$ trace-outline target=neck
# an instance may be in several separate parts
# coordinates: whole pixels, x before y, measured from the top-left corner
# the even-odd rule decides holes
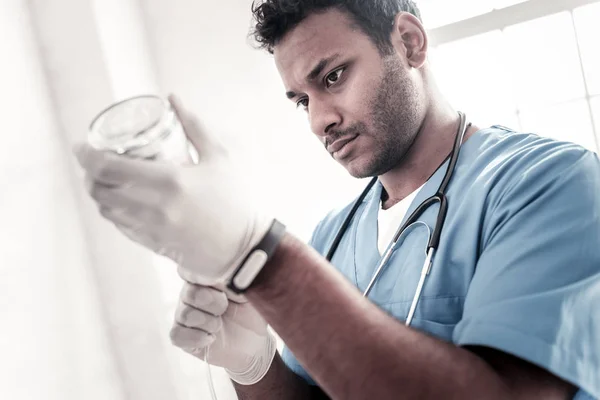
[[[385,192],[382,198],[382,205],[385,210],[403,199],[426,182],[444,161],[451,152],[459,125],[459,115],[445,100],[431,106],[427,112],[415,139],[411,147],[398,165],[379,177]],[[472,126],[465,135],[465,141],[478,129]]]

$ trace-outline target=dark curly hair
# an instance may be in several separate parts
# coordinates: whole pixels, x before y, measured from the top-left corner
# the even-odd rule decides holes
[[[286,34],[306,18],[313,13],[323,12],[329,9],[334,8],[347,13],[361,30],[370,37],[381,53],[385,54],[390,52],[391,48],[390,36],[395,16],[400,12],[409,12],[421,20],[420,12],[413,0],[265,0],[258,2],[254,0],[252,6],[252,12],[255,24],[250,33],[260,48],[265,49],[272,54],[275,46]]]

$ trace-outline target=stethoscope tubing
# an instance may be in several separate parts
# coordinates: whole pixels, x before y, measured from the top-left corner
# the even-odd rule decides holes
[[[369,294],[391,256],[397,243],[410,225],[417,223],[424,223],[418,220],[428,207],[436,203],[440,203],[433,232],[430,236],[426,251],[426,258],[421,271],[420,277],[405,324],[409,326],[412,321],[424,284],[425,278],[430,272],[434,254],[439,244],[442,229],[447,215],[448,203],[445,193],[448,185],[453,175],[458,159],[462,143],[468,127],[464,113],[458,112],[460,121],[448,166],[437,192],[422,202],[396,231],[391,243],[378,264],[376,271],[363,294],[367,298]],[[327,261],[331,260],[360,205],[374,185],[378,178],[373,177],[354,204],[337,233],[326,255]]]

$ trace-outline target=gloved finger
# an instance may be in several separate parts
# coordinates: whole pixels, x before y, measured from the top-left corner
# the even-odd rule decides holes
[[[168,208],[163,205],[167,203],[166,196],[162,192],[149,187],[133,185],[125,186],[110,186],[92,181],[89,185],[90,196],[95,200],[99,207],[100,214],[105,218],[118,225],[127,228],[128,230],[151,226],[155,227],[164,225],[173,218],[174,213]]]
[[[186,282],[200,286],[209,287],[214,286],[217,282],[216,280],[210,277],[203,276],[200,274],[194,272],[189,269],[182,266],[179,262],[177,270],[179,276]]]
[[[165,191],[160,188],[153,187],[131,183],[132,184],[118,186],[112,185],[107,185],[101,182],[93,181],[91,177],[86,176],[86,186],[91,197],[100,205],[111,208],[135,208],[146,205],[156,208],[156,205],[163,204],[166,200]]]
[[[198,349],[206,347],[212,344],[216,339],[216,335],[197,329],[186,327],[175,322],[170,332],[170,337],[172,344],[178,347],[186,349]]]
[[[87,192],[90,193],[93,191],[93,188],[96,183],[90,175],[86,173],[84,179],[84,186]]]
[[[86,175],[86,186],[91,198],[100,206],[106,208],[122,208],[126,207],[131,208],[137,205],[129,196],[125,196],[123,191],[118,187],[113,185],[108,185],[94,180],[88,175]]]
[[[227,296],[223,292],[210,287],[196,285],[186,282],[183,287],[180,296],[180,298],[183,303],[216,316],[220,316],[224,314],[228,307],[228,301]]]
[[[100,205],[99,207],[99,211],[102,216],[119,227],[125,228],[129,230],[134,229],[140,229],[139,223],[138,223],[136,218],[132,216],[130,211],[123,207],[111,207]]]
[[[138,210],[133,211],[122,208],[110,208],[101,206],[99,209],[100,214],[107,220],[111,222],[126,236],[130,239],[164,256],[171,258],[171,254],[165,251],[160,252],[161,248],[156,247],[158,243],[156,233],[148,229],[147,225],[147,221],[152,220],[154,217],[143,218],[143,213]]]
[[[231,302],[226,312],[222,315],[223,321],[227,331],[231,332],[241,330],[248,330],[263,337],[267,331],[267,324],[259,312],[249,303],[238,304]],[[236,323],[233,327],[231,323]]]
[[[206,149],[205,142],[207,142],[204,130],[200,126],[199,122],[196,117],[188,113],[184,108],[181,101],[175,95],[171,94],[168,99],[177,117],[181,123],[184,131],[188,139],[199,154],[202,149]]]
[[[224,152],[224,148],[216,142],[216,140],[208,135],[206,129],[202,127],[200,122],[196,116],[186,111],[181,102],[175,95],[171,94],[167,97],[178,119],[181,123],[184,131],[188,139],[192,144],[199,155],[208,156],[215,152]]]
[[[222,327],[222,319],[219,317],[182,303],[180,303],[175,313],[175,321],[181,325],[190,328],[198,329],[213,334],[219,331]]]
[[[86,171],[90,175],[91,179],[108,185],[119,185],[131,182],[140,182],[144,181],[155,182],[165,179],[165,175],[171,172],[169,164],[152,161],[137,159],[119,155],[111,151],[107,151],[97,150],[85,142],[76,146],[73,151],[79,163]]]
[[[150,247],[150,243],[153,241],[146,235],[141,232],[139,228],[135,229],[136,228],[127,228],[123,225],[115,224],[116,228],[129,239],[140,244]],[[102,209],[101,210],[101,214],[103,214]]]
[[[224,292],[229,300],[235,303],[244,303],[248,302],[247,298],[243,295],[242,294],[238,294],[229,289],[226,284],[222,283],[220,283],[213,286],[213,287],[220,291]]]

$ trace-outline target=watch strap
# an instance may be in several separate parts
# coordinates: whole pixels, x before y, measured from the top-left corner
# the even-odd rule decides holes
[[[275,219],[266,233],[256,246],[251,250],[240,265],[234,272],[227,286],[229,289],[238,294],[245,292],[251,285],[266,263],[271,259],[281,240],[285,233],[285,225]]]

